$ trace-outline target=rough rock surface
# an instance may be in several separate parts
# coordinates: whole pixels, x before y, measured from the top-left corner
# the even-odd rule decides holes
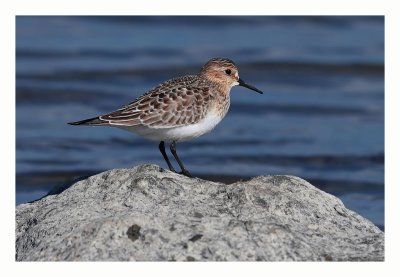
[[[239,182],[229,185],[198,179],[192,179],[167,171],[153,165],[145,165],[129,169],[114,169],[78,182],[58,195],[51,195],[33,203],[19,205],[16,209],[16,260],[22,261],[41,260],[101,260],[162,261],[283,261],[296,260],[300,261],[363,260],[380,261],[384,259],[384,234],[369,221],[352,211],[346,209],[339,199],[320,190],[298,177],[288,176],[260,176],[245,182]]]

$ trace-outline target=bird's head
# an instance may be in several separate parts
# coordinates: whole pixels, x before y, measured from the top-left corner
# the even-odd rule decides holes
[[[202,68],[200,74],[201,76],[214,83],[221,87],[226,88],[230,90],[233,86],[238,86],[236,85],[242,86],[262,94],[263,92],[253,86],[248,84],[239,77],[238,69],[237,69],[236,65],[232,60],[224,58],[213,58],[206,63]]]

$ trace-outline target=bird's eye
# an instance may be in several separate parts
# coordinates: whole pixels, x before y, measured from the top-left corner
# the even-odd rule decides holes
[[[231,70],[230,69],[226,69],[225,72],[228,76],[229,75],[231,74]]]

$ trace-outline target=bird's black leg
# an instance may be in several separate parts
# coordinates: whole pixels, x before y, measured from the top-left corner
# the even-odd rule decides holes
[[[171,163],[165,151],[165,146],[164,141],[161,141],[159,145],[159,149],[167,164],[170,170],[170,171],[175,172],[176,172]]]
[[[174,140],[170,146],[170,149],[172,153],[179,165],[182,171],[182,172],[179,173],[192,178],[192,175],[188,172],[190,171],[186,170],[183,164],[179,158],[176,152],[176,144]]]

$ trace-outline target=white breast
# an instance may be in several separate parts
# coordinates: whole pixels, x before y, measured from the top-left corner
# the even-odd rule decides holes
[[[222,119],[222,117],[213,111],[210,111],[202,120],[197,123],[191,125],[169,128],[151,128],[143,126],[134,126],[130,127],[122,126],[115,126],[125,130],[136,133],[140,135],[149,139],[160,141],[185,141],[193,139],[211,131]]]
[[[200,136],[211,131],[223,118],[213,112],[209,112],[202,120],[195,124],[185,126],[177,127],[167,130],[166,134],[171,140],[182,141],[189,140]]]

